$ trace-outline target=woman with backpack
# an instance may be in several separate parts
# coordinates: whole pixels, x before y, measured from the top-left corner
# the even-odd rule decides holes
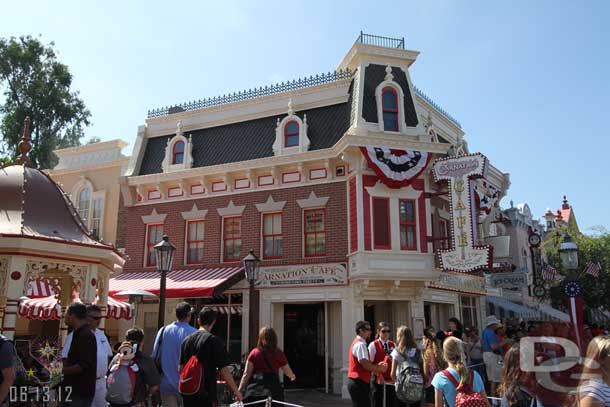
[[[423,375],[422,377],[423,366],[421,352],[417,347],[412,331],[408,327],[403,325],[397,329],[396,340],[396,347],[391,354],[392,362],[391,375],[392,379],[395,383],[395,402],[393,407],[419,407],[424,396],[423,389]]]
[[[297,380],[289,365],[284,352],[277,347],[277,335],[273,328],[269,327],[263,327],[259,332],[258,342],[256,347],[250,353],[247,359],[244,373],[239,386],[239,391],[243,392],[245,388],[245,397],[244,402],[246,403],[265,399],[270,396],[277,401],[284,401],[284,391],[277,375],[280,368],[291,381]]]
[[[436,373],[432,381],[435,391],[435,407],[476,407],[489,406],[483,382],[479,374],[473,370],[469,369],[466,364],[466,358],[464,344],[461,340],[455,337],[447,337],[443,344],[443,355],[445,360],[448,364],[448,368],[440,372]]]
[[[432,381],[435,374],[445,368],[446,364],[437,343],[435,335],[435,327],[430,326],[424,330],[423,345],[423,350],[422,355],[425,398],[426,403],[430,403],[433,404],[435,399],[435,390],[432,385]]]

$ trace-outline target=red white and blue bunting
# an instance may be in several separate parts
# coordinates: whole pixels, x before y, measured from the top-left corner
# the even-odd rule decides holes
[[[408,150],[391,149],[386,147],[372,147],[369,146],[360,148],[369,165],[384,184],[391,188],[400,188],[409,184],[421,174],[428,164],[431,154],[427,152]]]
[[[476,204],[480,211],[490,214],[491,210],[495,205],[499,198],[499,190],[484,179],[476,179],[474,183],[475,198]]]

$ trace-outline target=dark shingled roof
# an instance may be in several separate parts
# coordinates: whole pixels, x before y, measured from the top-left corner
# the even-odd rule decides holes
[[[379,84],[385,80],[385,66],[381,65],[371,64],[365,68],[365,73],[363,99],[363,117],[367,122],[374,123],[378,123],[377,110],[377,106],[375,94],[375,90]],[[413,127],[418,125],[418,120],[412,96],[408,86],[406,75],[400,68],[392,67],[393,80],[401,87],[404,94],[404,109],[406,126]]]
[[[238,162],[273,156],[272,146],[275,141],[275,133],[278,117],[281,121],[285,114],[215,127],[197,130],[185,133],[185,137],[192,136],[193,150],[193,168]],[[300,118],[307,114],[308,137],[310,141],[310,151],[332,147],[344,134],[349,127],[351,103],[349,102],[296,112]],[[162,163],[167,142],[174,134],[148,139],[141,165],[139,175],[146,175],[162,172]]]

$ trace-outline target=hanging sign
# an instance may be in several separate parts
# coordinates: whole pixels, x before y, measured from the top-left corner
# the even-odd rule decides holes
[[[477,239],[473,200],[473,179],[485,177],[487,168],[487,160],[485,156],[479,153],[474,154],[448,157],[436,160],[433,166],[434,177],[437,182],[444,180],[448,181],[450,190],[450,202],[451,224],[453,247],[448,250],[438,250],[442,269],[446,271],[467,272],[491,268],[491,246],[474,246]]]
[[[493,288],[511,288],[528,287],[528,281],[527,274],[522,272],[510,272],[508,273],[498,273],[490,274],[490,283]]]
[[[310,286],[333,285],[342,285],[347,284],[347,269],[345,264],[311,264],[309,265],[262,267],[259,270],[259,275],[256,281],[255,286],[259,288],[283,287],[292,286]]]
[[[430,159],[431,154],[427,152],[404,150],[390,149],[386,147],[372,147],[368,146],[360,148],[369,166],[381,180],[386,185],[391,188],[400,188],[409,184],[416,178],[417,178],[426,167]]]

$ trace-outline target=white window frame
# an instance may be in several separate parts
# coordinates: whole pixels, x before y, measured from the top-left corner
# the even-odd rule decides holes
[[[185,219],[185,225],[184,248],[184,252],[183,265],[187,266],[204,264],[204,258],[202,258],[201,262],[191,263],[188,262],[188,253],[189,249],[188,245],[189,241],[189,224],[195,222],[203,222],[203,242],[204,256],[205,258],[206,236],[206,221],[205,217],[201,218]]]
[[[105,207],[106,208],[105,202],[106,194],[106,190],[98,190],[96,191],[91,181],[83,177],[73,188],[71,194],[71,198],[73,205],[80,217],[80,195],[83,190],[90,189],[89,207],[86,222],[83,222],[88,231],[92,232],[93,220],[93,205],[96,200],[101,199],[101,205],[100,226],[97,238],[102,241],[104,234]]]

